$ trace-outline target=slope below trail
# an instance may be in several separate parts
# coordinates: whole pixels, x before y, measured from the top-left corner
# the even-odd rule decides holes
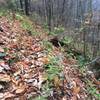
[[[67,59],[64,55],[61,49],[62,48],[57,48],[55,47],[47,41],[46,42],[45,37],[47,37],[46,33],[41,35],[42,34],[32,36],[28,33],[30,32],[26,30],[21,27],[21,23],[19,20],[11,21],[5,17],[1,17],[0,20],[0,100],[51,100],[88,100],[88,96],[90,95],[86,90],[87,87],[85,81],[84,81],[86,77],[80,73],[81,72],[77,69],[78,68],[72,67],[77,65],[77,61],[74,59]],[[44,33],[40,26],[36,26],[35,32],[37,32]],[[92,100],[97,100],[93,97],[94,99]]]

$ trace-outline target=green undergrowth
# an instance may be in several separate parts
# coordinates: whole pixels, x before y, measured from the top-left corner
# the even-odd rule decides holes
[[[49,55],[49,60],[50,60],[48,64],[46,64],[43,66],[45,70],[46,74],[46,81],[43,85],[41,90],[44,92],[37,98],[35,99],[34,100],[47,100],[47,97],[50,96],[50,95],[53,90],[54,85],[53,83],[53,79],[57,76],[61,78],[60,75],[63,69],[63,66],[61,65],[60,58],[56,56],[52,55]],[[32,22],[31,23],[30,18],[20,13],[16,13],[15,15],[17,20],[19,20],[21,23],[21,27],[26,30],[31,32],[33,36],[34,35],[40,34],[41,33],[37,33],[33,27]],[[66,55],[68,58],[71,57],[76,59],[78,63],[78,68],[82,74],[86,73],[86,64],[90,61],[86,59],[85,59],[83,55],[78,55],[74,54],[74,52],[69,49]],[[92,82],[87,79],[86,82],[87,86],[87,90],[89,94],[93,95],[98,100],[100,100],[100,94],[97,93],[97,89],[93,84]],[[45,48],[48,54],[52,52],[53,51],[53,47],[52,43],[48,42],[50,41],[44,40],[46,41],[42,41],[42,44]],[[0,11],[0,17],[5,16],[11,21],[13,20],[12,14],[9,14],[9,11],[1,10]],[[64,28],[62,27],[57,27],[59,28],[55,28],[53,32],[50,32],[50,35],[56,36],[56,35],[61,33],[64,32]],[[61,41],[62,42],[66,45],[71,45],[72,42],[73,44],[73,39],[68,37],[64,37]],[[14,62],[16,62],[18,59],[17,54],[15,54],[15,59],[10,59],[8,63],[11,64]],[[0,57],[4,57],[6,55],[1,53],[0,56]],[[30,98],[30,100],[33,100],[33,99]],[[60,48],[64,49],[63,47]]]
[[[45,46],[48,53],[49,63],[44,65],[44,67],[46,75],[46,81],[43,85],[41,89],[43,92],[41,93],[43,94],[34,99],[35,100],[48,100],[48,98],[51,94],[53,91],[54,85],[53,81],[56,76],[60,77],[61,80],[63,78],[61,77],[60,76],[63,69],[63,66],[59,64],[60,62],[60,58],[56,56],[52,55],[52,53],[51,53],[53,49],[53,45],[49,42],[47,41],[43,41],[43,45]]]
[[[52,30],[54,31],[49,32],[49,35],[55,35],[53,36],[63,33],[65,29],[63,28],[65,27],[60,26],[58,27],[56,27]]]
[[[87,94],[91,96],[88,96],[96,99],[96,100],[100,100],[100,95],[96,85],[92,82],[93,81],[87,78],[85,78],[84,81],[85,81],[87,86],[86,91],[89,93]],[[77,58],[79,67],[78,67],[80,71],[83,75],[83,76],[86,75],[87,71],[87,65],[89,61],[90,60],[88,60],[81,56],[78,56]]]
[[[83,79],[86,85],[86,91],[88,94],[87,100],[89,100],[93,98],[96,98],[93,100],[100,100],[100,96],[99,91],[97,85],[95,85],[92,81],[91,79],[90,81],[90,79],[86,77],[87,73],[87,66],[90,61],[90,58],[89,57],[85,58],[84,57],[83,55],[75,55],[74,52],[73,53],[70,49],[69,51],[71,52],[67,52],[67,58],[73,58],[77,60],[77,64],[78,66],[77,67],[82,75],[83,75],[84,79]],[[84,75],[85,75],[85,76],[84,77]]]
[[[18,12],[15,12],[15,18],[20,21],[21,25],[22,28],[32,33],[30,34],[33,35],[37,35],[41,33],[36,32],[32,24],[32,22],[29,17],[28,17],[22,13]],[[0,9],[0,17],[4,16],[11,22],[13,22],[13,14],[10,12],[12,11]],[[13,13],[14,13],[14,12],[13,11]]]
[[[96,86],[96,85],[92,83],[93,82],[87,79],[85,80],[86,84],[87,88],[86,87],[89,97],[95,98],[94,100],[100,100],[100,96],[99,91]],[[89,99],[90,99],[91,98],[89,98]]]
[[[53,83],[53,79],[57,76],[59,76],[62,70],[63,69],[59,66],[57,66],[58,62],[58,59],[54,57],[51,57],[50,62],[51,63],[47,64],[44,66],[46,73],[47,81],[46,79],[45,85],[44,83],[41,89],[43,92],[41,93],[43,94],[34,99],[35,100],[49,100],[47,99],[51,94],[51,93],[53,90],[54,84]],[[31,99],[30,98],[30,100],[31,100]],[[32,100],[33,100],[33,99],[32,98]]]
[[[33,24],[29,17],[28,17],[25,15],[19,14],[21,13],[16,13],[16,18],[18,21],[19,19],[21,23],[21,27],[26,30],[31,32],[31,35],[38,35],[39,33],[35,31],[35,30],[32,24]]]
[[[48,40],[44,40],[43,39],[42,44],[48,52],[52,51],[53,49],[53,47],[52,42],[51,44]]]

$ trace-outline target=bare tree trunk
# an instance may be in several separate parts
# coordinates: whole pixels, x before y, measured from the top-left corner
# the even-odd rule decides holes
[[[28,17],[30,15],[29,12],[29,0],[24,0],[25,4],[25,13]]]
[[[45,0],[46,8],[47,20],[47,21],[49,32],[51,32],[51,23],[52,11],[51,6],[52,8],[52,4],[51,0]]]
[[[61,17],[59,18],[61,18],[61,22],[63,22],[64,18],[64,16],[65,6],[66,0],[63,0],[62,9],[61,13]]]
[[[20,0],[20,5],[22,12],[23,10],[23,0]]]
[[[52,17],[51,12],[52,14],[51,9],[51,0],[49,0],[48,3],[48,25],[50,33],[51,31],[51,15]]]

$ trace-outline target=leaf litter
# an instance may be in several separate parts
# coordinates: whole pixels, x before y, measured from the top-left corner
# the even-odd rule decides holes
[[[13,22],[14,21],[10,22],[6,17],[1,17],[0,20],[0,27],[3,31],[0,31],[0,100],[35,100],[35,98],[42,96],[48,100],[86,100],[87,99],[89,95],[86,90],[86,83],[82,80],[82,76],[84,79],[84,77],[77,68],[73,68],[72,65],[76,65],[77,61],[74,59],[67,59],[64,55],[60,48],[57,48],[52,45],[53,48],[52,51],[48,52],[46,47],[41,43],[44,39],[42,35],[42,39],[40,36],[30,36],[27,31],[22,28],[21,25],[20,21],[17,20]],[[54,59],[50,59],[54,57]],[[56,61],[54,60],[57,59]],[[97,99],[92,99],[95,100]]]

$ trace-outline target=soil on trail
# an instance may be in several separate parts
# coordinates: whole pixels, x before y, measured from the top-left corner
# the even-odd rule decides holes
[[[22,29],[20,21],[16,20],[13,22],[14,21],[10,21],[5,17],[1,17],[0,20],[0,100],[35,100],[36,97],[42,96],[47,98],[47,100],[87,100],[88,96],[88,94],[86,90],[86,84],[85,84],[83,75],[80,73],[78,69],[73,67],[73,66],[77,65],[77,61],[74,59],[67,59],[64,55],[60,48],[57,48],[52,45],[52,49],[51,51],[47,50],[47,46],[43,45],[43,40],[44,42],[46,36],[43,37],[43,33],[42,35],[42,39],[41,36],[32,36],[27,32],[29,31]],[[56,58],[59,60],[53,65],[57,68],[54,68],[52,73],[50,75],[48,68],[44,67],[47,65],[52,65],[50,61],[51,58]],[[54,73],[51,80],[48,77],[53,74]],[[57,69],[59,69],[58,71],[59,73],[55,74]],[[49,84],[47,83],[50,83],[48,87],[48,88],[45,87]],[[43,99],[38,99],[41,100]]]

